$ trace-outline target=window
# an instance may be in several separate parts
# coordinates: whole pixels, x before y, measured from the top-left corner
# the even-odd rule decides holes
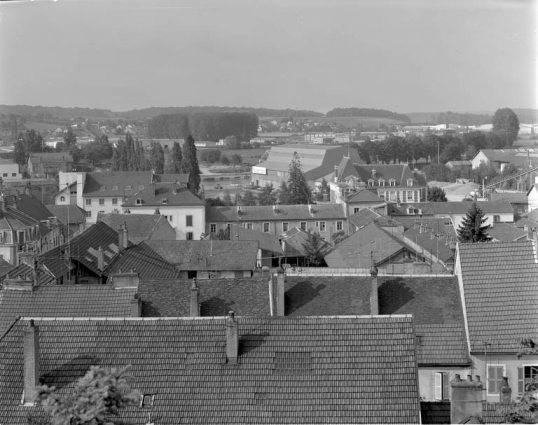
[[[227,223],[226,225],[226,229],[227,231],[231,231],[232,226],[231,223]]]
[[[503,377],[505,373],[505,365],[488,365],[487,372],[487,391],[488,395],[496,394],[500,394],[500,389],[503,381]]]
[[[106,190],[106,186],[105,185],[101,185],[100,188],[101,192],[102,191]]]
[[[85,203],[87,207],[88,206],[91,206],[91,199],[86,199]]]
[[[140,205],[142,204],[142,200],[139,198],[137,198],[136,201],[136,205]]]
[[[194,239],[194,235],[193,232],[187,232],[186,235],[186,239],[188,240],[192,240]]]
[[[370,179],[369,181],[368,179],[368,185],[369,187],[373,187],[374,185],[374,180]]]
[[[12,177],[16,177],[17,173],[12,173]]]
[[[530,384],[538,382],[538,365],[527,365],[529,366],[518,367],[518,393],[521,394],[525,391],[526,387]]]
[[[413,185],[413,179],[407,179],[407,186],[412,187]]]
[[[435,400],[450,400],[450,382],[449,384],[450,378],[448,372],[435,372]]]
[[[492,220],[496,223],[500,222],[501,221],[500,216],[501,215],[494,215],[493,219],[495,220]]]
[[[93,217],[92,216],[92,215],[91,211],[87,211],[86,213],[86,217],[89,218]]]
[[[168,204],[168,200],[167,198],[163,198],[161,202],[162,202],[163,206],[164,205]]]
[[[191,215],[187,215],[186,218],[186,226],[192,227],[193,225],[193,216]]]
[[[118,199],[116,198],[112,198],[112,205],[117,205],[118,203]]]
[[[18,242],[20,243],[24,243],[25,241],[25,235],[24,231],[19,231],[18,236]]]
[[[289,223],[285,222],[287,223],[282,223],[282,228],[283,232],[285,232],[289,230]]]
[[[325,231],[326,229],[326,222],[319,222],[319,225],[320,231]]]
[[[252,230],[253,228],[253,223],[247,223],[246,226],[246,228]]]
[[[168,220],[169,222],[173,222],[173,215],[169,215],[171,216],[168,216]]]
[[[155,396],[156,395],[150,394],[145,394],[141,395],[140,407],[145,408],[153,407]]]
[[[395,187],[396,185],[396,181],[393,179],[392,178],[389,182],[391,187]]]
[[[3,177],[7,177],[8,175],[8,173],[3,173]]]
[[[413,195],[414,195],[413,191],[407,191],[407,199],[408,201],[412,201],[413,199]]]
[[[112,190],[118,190],[118,185],[114,185],[113,187],[112,185]]]
[[[215,223],[211,223],[210,226],[210,233],[216,233],[217,227]]]
[[[263,223],[263,232],[267,233],[270,232],[270,223]]]
[[[64,202],[65,201],[65,197],[63,196],[61,196],[60,199],[61,202]]]
[[[355,212],[353,213],[356,213],[360,211],[360,207],[354,207],[353,211]]]
[[[343,222],[341,221],[337,221],[336,224],[336,230],[338,231],[343,230]]]
[[[385,186],[385,180],[381,179],[379,181],[379,186]]]
[[[102,198],[100,198],[99,201],[99,205],[103,205],[105,204],[105,200]]]
[[[304,231],[308,230],[307,229],[307,223],[305,222],[300,222],[300,229]]]

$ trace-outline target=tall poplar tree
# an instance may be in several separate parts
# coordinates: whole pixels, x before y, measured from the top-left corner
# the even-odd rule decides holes
[[[185,173],[189,174],[189,182],[188,186],[191,191],[196,194],[200,188],[200,171],[198,162],[197,158],[196,147],[194,143],[194,139],[191,134],[185,139],[185,143],[183,149],[183,156],[181,170],[184,174]]]
[[[302,171],[299,156],[295,151],[289,167],[287,185],[287,203],[292,205],[299,204],[310,204],[312,196],[310,188],[307,183],[303,172]]]
[[[183,156],[181,148],[178,142],[174,142],[172,150],[172,158],[171,165],[172,173],[176,174],[181,173],[182,164],[183,160]]]

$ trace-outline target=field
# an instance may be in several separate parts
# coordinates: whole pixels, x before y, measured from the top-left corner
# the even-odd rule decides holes
[[[300,117],[297,119],[303,121],[307,120],[311,120],[313,122],[324,123],[328,123],[332,122],[335,123],[340,124],[349,128],[353,128],[357,126],[357,123],[360,123],[364,125],[395,124],[407,124],[405,122],[387,118],[365,117]],[[269,121],[274,119],[280,122],[281,118],[265,117],[260,117],[260,121]]]

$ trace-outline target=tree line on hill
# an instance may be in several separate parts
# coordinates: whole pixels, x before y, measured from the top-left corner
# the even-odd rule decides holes
[[[386,110],[381,109],[365,108],[335,108],[325,114],[328,117],[365,117],[382,118],[386,118],[404,122],[409,123],[411,122],[411,119],[406,115],[393,112]]]
[[[156,116],[149,121],[148,128],[148,137],[153,138],[183,138],[190,134],[197,140],[212,141],[216,142],[229,136],[234,136],[240,141],[248,141],[257,135],[258,123],[258,118],[256,114],[248,113],[231,112],[221,113],[216,112],[214,113],[174,114]]]
[[[320,117],[325,115],[323,113],[307,110],[278,109],[260,108],[245,107],[193,106],[188,106],[184,107],[154,107],[117,113],[122,116],[138,119],[152,118],[161,115],[188,115],[198,113],[245,113],[254,114],[260,117]]]
[[[435,117],[434,124],[454,124],[464,126],[474,126],[487,124],[491,124],[493,117],[488,114],[457,113],[449,111],[438,113]]]

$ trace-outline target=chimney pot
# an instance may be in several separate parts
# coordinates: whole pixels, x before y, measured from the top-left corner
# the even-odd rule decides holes
[[[482,417],[482,397],[483,385],[479,380],[473,381],[471,375],[467,375],[467,380],[462,381],[457,373],[454,380],[450,382],[452,391],[451,410],[451,419],[450,423],[462,423],[463,420],[471,416]]]
[[[40,366],[39,349],[39,332],[38,327],[34,325],[34,320],[30,320],[24,334],[24,398],[23,400],[24,404],[32,405],[35,403],[37,394],[35,386],[39,385]]]
[[[379,315],[378,288],[378,269],[372,261],[372,263],[370,272],[371,276],[371,294],[370,298],[371,310],[371,315]]]
[[[196,317],[200,316],[199,299],[199,290],[197,286],[197,283],[196,278],[194,278],[191,287],[190,311],[190,316],[192,317]]]
[[[283,270],[279,269],[277,276],[277,317],[285,317],[285,275]]]
[[[141,317],[141,301],[137,293],[135,293],[133,298],[131,301],[131,317]]]
[[[229,312],[229,317],[227,318],[226,329],[226,358],[228,364],[237,364],[238,360],[238,351],[239,345],[238,330],[238,326],[234,311],[233,310]]]
[[[101,245],[97,251],[97,267],[99,271],[103,271],[104,269],[104,255]]]

